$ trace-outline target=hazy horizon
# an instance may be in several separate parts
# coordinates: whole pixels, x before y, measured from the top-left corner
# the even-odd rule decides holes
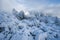
[[[53,15],[59,16],[60,18],[60,0],[0,0],[0,8],[5,10],[10,11],[14,8],[18,11],[23,10],[39,10],[43,12],[44,13],[51,13]]]

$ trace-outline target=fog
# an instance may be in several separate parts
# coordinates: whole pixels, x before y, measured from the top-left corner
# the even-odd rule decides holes
[[[31,0],[27,1],[28,0],[24,1],[26,0],[0,0],[0,10],[5,10],[3,11],[11,12],[14,7],[17,11],[24,10],[39,10],[43,12],[44,13],[52,14],[52,15],[60,17],[60,10],[59,12],[60,8],[60,4],[57,0],[56,2],[51,1],[47,1],[49,2],[42,0],[44,1],[40,0],[35,1],[37,0],[34,1],[34,0],[29,1]],[[43,2],[44,2],[44,3],[43,4]]]

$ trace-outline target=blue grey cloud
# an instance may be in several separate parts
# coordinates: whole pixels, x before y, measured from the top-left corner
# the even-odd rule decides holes
[[[48,13],[53,14],[59,16],[60,14],[60,10],[59,12],[60,8],[60,0],[2,0],[2,8],[5,10],[12,10],[14,8],[19,11],[22,10],[39,10],[45,13]],[[1,3],[0,5],[1,7]]]

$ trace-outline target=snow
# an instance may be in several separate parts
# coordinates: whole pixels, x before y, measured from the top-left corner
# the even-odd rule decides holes
[[[59,25],[60,21],[60,18],[55,17],[42,14],[43,13],[38,12],[34,11],[36,12],[32,11],[28,12],[31,14],[26,15],[25,16],[24,11],[17,12],[14,8],[12,12],[13,13],[9,13],[2,11],[0,11],[0,40],[60,40],[60,23]],[[57,20],[59,21],[56,21]]]
[[[37,40],[47,40],[45,39],[49,36],[48,35],[47,33],[42,33],[40,34],[41,33],[37,34],[36,39]]]

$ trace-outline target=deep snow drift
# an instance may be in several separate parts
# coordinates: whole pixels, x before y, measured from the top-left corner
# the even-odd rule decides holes
[[[18,12],[15,10],[14,9],[12,13],[8,13],[3,11],[0,11],[0,40],[60,40],[60,18],[54,17],[47,15],[45,16],[44,14],[37,12],[29,11],[30,14],[26,16],[23,11]]]

